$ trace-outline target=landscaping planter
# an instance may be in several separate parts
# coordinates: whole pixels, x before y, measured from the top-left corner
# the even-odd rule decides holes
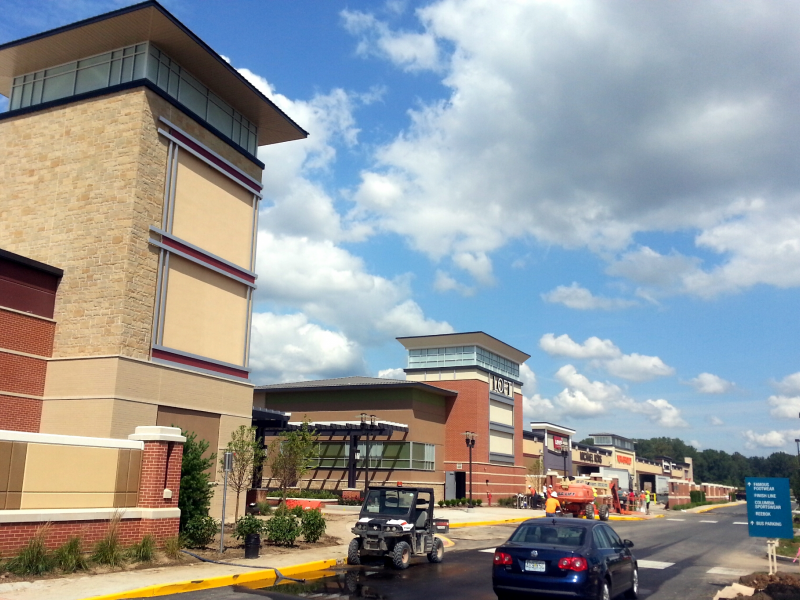
[[[326,505],[338,505],[338,499],[315,499],[293,498],[287,498],[286,503],[289,508],[300,505],[305,509],[314,508],[321,508]],[[277,506],[280,502],[280,498],[268,497],[267,500],[271,506]]]

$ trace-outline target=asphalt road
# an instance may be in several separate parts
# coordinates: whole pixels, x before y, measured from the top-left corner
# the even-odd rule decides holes
[[[738,579],[739,575],[766,568],[765,541],[748,538],[746,524],[746,508],[741,506],[712,511],[704,514],[676,513],[665,518],[642,522],[610,522],[620,536],[634,541],[634,553],[640,566],[640,597],[652,600],[710,600],[719,589]],[[493,548],[509,536],[515,527],[498,526],[456,529],[449,536],[457,545],[446,550],[444,563],[437,565],[429,564],[425,558],[414,560],[410,568],[404,571],[396,571],[377,566],[350,567],[338,569],[330,576],[303,584],[291,584],[255,590],[237,586],[163,597],[175,600],[246,600],[264,597],[279,600],[298,600],[298,597],[323,600],[366,598],[393,600],[497,600],[491,589],[491,568]]]

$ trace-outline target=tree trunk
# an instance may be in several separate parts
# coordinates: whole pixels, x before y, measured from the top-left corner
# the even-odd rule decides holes
[[[239,502],[240,496],[240,491],[237,490],[236,495],[235,516],[234,524],[236,521],[238,521]]]

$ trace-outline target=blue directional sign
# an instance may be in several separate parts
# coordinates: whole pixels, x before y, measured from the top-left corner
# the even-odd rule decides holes
[[[794,535],[791,506],[789,480],[788,478],[746,478],[745,482],[746,486],[748,516],[749,536],[755,537],[792,539]]]

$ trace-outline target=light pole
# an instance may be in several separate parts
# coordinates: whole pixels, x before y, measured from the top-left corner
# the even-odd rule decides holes
[[[469,431],[464,433],[466,445],[469,452],[469,498],[468,507],[471,511],[473,507],[473,495],[472,478],[473,472],[472,455],[472,451],[475,445],[475,439],[478,435]]]

